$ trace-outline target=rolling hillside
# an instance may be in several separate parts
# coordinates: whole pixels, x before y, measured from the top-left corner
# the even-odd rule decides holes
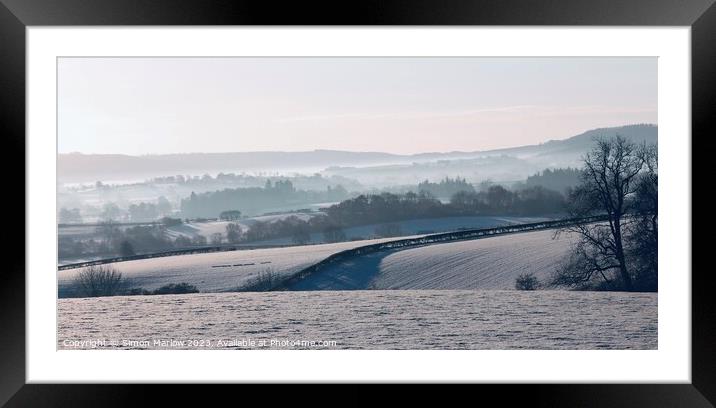
[[[379,250],[375,252],[361,250],[361,254],[348,256],[304,275],[309,268],[331,256],[348,250],[385,242],[404,242],[420,236],[366,240],[339,243],[262,249],[253,249],[170,256],[111,263],[129,281],[131,287],[152,290],[168,284],[185,282],[195,286],[202,292],[219,292],[236,290],[257,279],[260,275],[269,273],[279,279],[296,276],[300,272],[301,278],[289,280],[283,289],[309,291],[318,290],[405,289],[513,289],[516,278],[523,273],[532,273],[541,281],[546,281],[560,263],[570,247],[572,239],[567,233],[554,238],[554,229],[527,232],[516,232],[480,238]],[[58,272],[59,297],[68,297],[73,295],[73,280],[80,269],[66,269]]]
[[[487,238],[427,245],[414,248],[375,252],[335,264],[312,274],[290,286],[289,290],[345,290],[380,289],[514,289],[515,280],[521,273],[533,273],[541,281],[547,280],[566,254],[573,240],[570,236],[563,234],[553,240],[554,230],[541,231],[510,234]]]
[[[111,264],[131,282],[130,286],[150,290],[169,284],[185,282],[195,286],[202,292],[218,292],[232,290],[242,285],[262,272],[270,271],[281,276],[290,275],[337,252],[360,246],[388,241],[392,239],[380,239],[330,244],[264,249],[244,250],[172,256],[119,262]],[[58,270],[58,290],[60,298],[71,294],[73,279],[81,269]]]
[[[295,171],[314,172],[332,168],[330,174],[342,174],[341,167],[369,167],[371,171],[388,170],[397,165],[401,166],[452,161],[461,162],[493,156],[507,156],[513,159],[530,159],[540,164],[569,165],[589,149],[594,137],[620,135],[636,142],[656,143],[658,128],[654,125],[629,125],[617,127],[590,130],[578,135],[560,140],[553,140],[537,145],[515,147],[495,150],[467,152],[438,152],[409,155],[401,155],[377,152],[355,152],[328,150],[319,150],[300,152],[253,152],[176,154],[133,156],[71,153],[58,155],[58,181],[63,182],[93,182],[99,180],[133,180],[159,176],[182,174],[200,174],[224,171],[239,172],[266,171],[277,172]],[[523,165],[526,171],[533,171],[533,166]],[[514,166],[518,164],[508,162]]]

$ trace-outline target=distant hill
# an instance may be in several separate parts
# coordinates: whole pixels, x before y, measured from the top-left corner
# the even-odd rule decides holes
[[[316,150],[304,152],[246,152],[224,153],[196,153],[134,156],[126,155],[94,154],[71,153],[58,155],[58,180],[65,182],[83,182],[142,179],[146,178],[181,174],[186,175],[200,175],[206,173],[229,172],[316,172],[335,164],[350,165],[376,165],[401,161],[401,156],[386,153]]]
[[[658,126],[650,124],[639,124],[617,127],[593,129],[572,137],[561,140],[551,140],[541,144],[488,151],[482,153],[487,154],[502,154],[519,157],[528,156],[577,153],[581,154],[591,149],[595,140],[602,137],[611,137],[620,135],[636,143],[641,143],[643,142],[657,144]]]
[[[460,162],[460,168],[469,165],[470,160],[492,158],[489,162],[494,166],[494,156],[509,156],[514,159],[524,159],[531,163],[519,172],[530,170],[535,166],[553,167],[574,165],[584,153],[590,149],[596,137],[607,137],[619,134],[636,142],[657,143],[657,125],[631,125],[619,127],[596,129],[562,140],[552,140],[541,144],[486,151],[434,153],[424,153],[412,155],[400,155],[377,152],[355,152],[328,150],[319,150],[300,152],[265,152],[203,153],[133,156],[128,155],[71,153],[58,155],[58,181],[63,182],[79,182],[139,180],[152,177],[182,174],[200,175],[206,173],[229,172],[317,172],[329,168],[390,166],[396,170],[404,170],[406,165],[423,164],[447,160]]]
[[[452,153],[440,156],[435,154],[415,155],[410,163],[367,166],[335,166],[324,171],[326,175],[350,178],[364,185],[383,188],[395,185],[415,184],[424,180],[438,181],[446,177],[462,177],[471,182],[491,181],[509,185],[514,182],[523,181],[528,177],[547,168],[582,168],[582,158],[594,145],[596,139],[603,137],[609,138],[618,134],[636,143],[656,143],[658,130],[655,125],[633,125],[613,128],[595,129],[564,140],[553,140],[541,144],[480,152]],[[420,155],[422,160],[416,159]]]

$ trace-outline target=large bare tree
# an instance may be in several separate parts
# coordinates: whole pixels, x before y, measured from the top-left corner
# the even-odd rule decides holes
[[[565,229],[570,232],[577,234],[579,239],[568,261],[555,277],[553,283],[560,285],[575,286],[589,282],[595,277],[601,277],[608,285],[616,285],[618,281],[623,289],[630,291],[634,290],[633,276],[627,259],[629,232],[633,223],[637,222],[635,214],[641,200],[635,199],[640,188],[644,188],[644,174],[648,149],[644,146],[639,146],[619,136],[613,138],[598,140],[594,149],[584,157],[584,167],[581,177],[581,184],[573,190],[569,197],[568,210],[571,217],[580,218],[603,215],[604,221],[581,222]]]

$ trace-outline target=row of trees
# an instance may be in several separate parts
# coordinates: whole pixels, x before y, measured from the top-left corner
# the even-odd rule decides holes
[[[403,233],[398,222],[406,220],[469,215],[541,215],[557,213],[564,210],[564,197],[559,193],[538,187],[512,191],[498,185],[481,192],[473,192],[462,191],[455,194],[449,203],[443,203],[427,192],[398,194],[387,193],[363,195],[343,201],[324,209],[324,214],[304,219],[297,216],[291,216],[272,221],[256,221],[245,232],[236,224],[228,224],[226,234],[211,241],[224,240],[231,243],[258,241],[289,237],[297,244],[309,243],[312,234],[321,233],[325,242],[338,242],[353,238],[346,236],[344,229],[348,227],[378,224],[372,235],[383,237],[399,236]]]
[[[334,187],[328,186],[324,191],[309,191],[296,189],[290,180],[279,180],[273,183],[269,179],[263,188],[257,187],[227,189],[197,194],[193,192],[188,198],[182,200],[180,206],[182,216],[186,218],[207,217],[215,217],[227,209],[238,209],[245,213],[263,213],[269,208],[278,208],[293,205],[300,205],[309,203],[339,201],[348,197],[348,191],[340,185]]]
[[[250,174],[222,173],[213,176],[206,174],[200,176],[178,175],[153,178],[141,184],[153,185],[170,184],[195,188],[201,190],[205,188],[215,188],[219,186],[246,187],[262,187],[267,181],[272,182],[288,180],[286,176],[257,175]],[[290,176],[290,180],[294,185],[301,189],[314,190],[321,190],[325,189],[329,186],[340,184],[353,188],[361,188],[360,184],[354,180],[335,175],[328,177],[316,173],[311,175],[298,175]]]
[[[535,187],[539,186],[562,193],[567,193],[573,188],[580,184],[581,170],[574,168],[557,168],[555,169],[546,169],[527,178],[524,183],[524,187]]]
[[[341,202],[324,209],[327,218],[326,223],[342,226],[366,225],[376,223],[389,222],[412,219],[438,217],[448,215],[447,207],[438,200],[429,194],[424,192],[418,194],[411,192],[403,194],[396,194],[388,193],[361,195]]]
[[[166,224],[143,225],[124,228],[113,222],[106,222],[97,227],[96,238],[88,239],[76,239],[70,236],[61,236],[58,240],[58,250],[60,258],[68,258],[90,256],[129,256],[142,253],[149,253],[196,246],[203,246],[209,243],[207,238],[203,236],[196,236],[192,239],[181,235],[173,239],[167,233]]]
[[[436,183],[425,180],[417,185],[417,189],[418,193],[425,193],[431,196],[439,198],[449,198],[459,192],[474,192],[474,187],[463,178],[457,177],[454,179],[447,177]]]
[[[514,190],[509,190],[499,185],[494,185],[484,191],[476,192],[460,192],[451,197],[450,208],[451,215],[517,215],[521,216],[555,214],[564,212],[565,206],[565,198],[561,193],[539,186],[525,188]]]
[[[137,204],[132,204],[128,207],[129,219],[134,222],[153,221],[160,217],[167,216],[172,214],[172,206],[168,199],[162,196],[157,199],[157,204],[145,202]]]
[[[209,218],[218,217],[223,220],[238,220],[241,216],[241,210],[226,210],[233,208],[240,208],[247,212],[264,212],[267,207],[284,207],[288,204],[339,201],[349,197],[347,190],[340,185],[333,187],[327,186],[324,191],[304,191],[296,188],[291,180],[275,180],[266,179],[264,186],[227,189],[202,193],[193,193],[186,199],[181,201],[181,215],[185,218]],[[101,221],[151,222],[173,214],[173,205],[166,197],[161,196],[154,202],[143,202],[130,204],[125,208],[120,208],[116,203],[110,202],[104,204],[101,210],[93,212],[92,217],[98,217]],[[445,178],[437,182],[425,180],[416,186],[404,186],[401,191],[414,191],[429,197],[448,199],[459,193],[463,193],[465,199],[474,201],[476,189],[463,178]],[[576,184],[579,172],[573,169],[549,169],[530,177],[513,190],[523,190],[527,187],[537,188],[541,186],[553,190],[563,192],[566,187]],[[61,208],[58,222],[67,224],[84,222],[79,208]],[[213,181],[242,180],[250,176],[221,173],[214,178],[207,175],[208,179]],[[170,176],[150,180],[157,183],[187,183],[185,176]],[[316,175],[311,177],[303,176],[307,180],[316,179],[323,183],[329,180]],[[486,191],[490,186],[490,182],[480,184],[479,191]],[[489,210],[483,207],[482,211]]]
[[[559,193],[539,187],[512,191],[498,185],[494,185],[483,191],[461,191],[453,195],[449,203],[443,203],[427,192],[398,194],[387,193],[363,195],[340,202],[325,209],[323,214],[306,219],[296,216],[284,217],[274,221],[255,221],[250,228],[244,228],[236,221],[242,218],[242,213],[237,210],[220,211],[220,219],[230,222],[223,233],[215,233],[207,237],[198,235],[192,238],[182,235],[172,238],[167,235],[167,227],[182,223],[180,219],[164,217],[162,223],[125,228],[111,221],[103,223],[97,230],[97,239],[82,240],[62,236],[59,241],[60,258],[94,255],[117,255],[124,256],[205,245],[234,244],[290,237],[295,244],[305,244],[311,240],[311,234],[322,234],[324,242],[337,242],[349,239],[343,230],[348,227],[375,224],[380,224],[373,235],[384,237],[401,235],[399,221],[414,219],[472,215],[539,215],[556,213],[564,210],[564,197]],[[273,191],[278,195],[295,193],[289,181],[267,186],[261,191]],[[457,179],[442,184],[463,184],[464,180]]]
[[[454,194],[448,203],[443,203],[426,192],[399,194],[386,193],[375,195],[362,195],[329,207],[324,210],[332,224],[348,226],[398,221],[412,219],[474,215],[519,215],[524,216],[562,213],[565,209],[565,197],[560,193],[540,187],[534,187],[517,190],[509,190],[499,185],[494,185],[483,191],[460,191]]]
[[[170,201],[164,196],[160,196],[155,202],[143,202],[130,204],[126,209],[122,209],[115,203],[110,202],[104,204],[99,214],[99,218],[103,221],[113,221],[148,222],[155,221],[162,217],[170,216],[173,211],[173,207]],[[61,208],[59,215],[59,223],[64,224],[77,224],[83,222],[83,217],[79,208]]]

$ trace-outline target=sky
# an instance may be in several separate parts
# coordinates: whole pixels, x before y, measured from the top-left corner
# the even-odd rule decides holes
[[[475,151],[534,144],[570,137],[590,129],[640,123],[657,123],[657,59],[650,57],[448,58],[436,57],[404,58],[59,58],[58,63],[58,152],[72,152],[133,155],[205,152],[345,150],[350,151],[377,151],[401,154],[458,151]]]

